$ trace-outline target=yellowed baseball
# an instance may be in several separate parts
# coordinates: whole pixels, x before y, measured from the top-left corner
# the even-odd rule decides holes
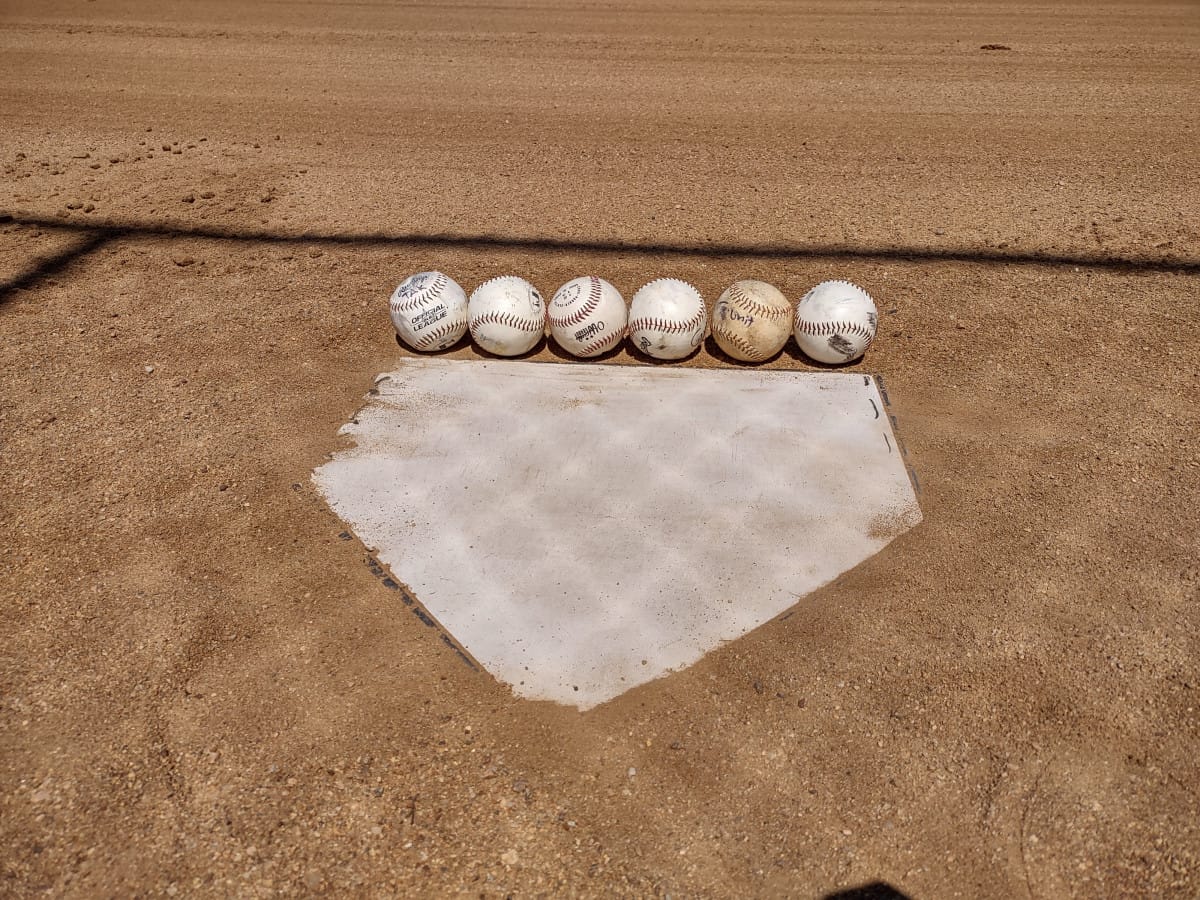
[[[774,356],[783,348],[792,332],[792,305],[780,291],[769,283],[753,280],[741,280],[730,286],[718,299],[713,309],[711,331],[716,342],[727,355],[740,361],[761,362]]]

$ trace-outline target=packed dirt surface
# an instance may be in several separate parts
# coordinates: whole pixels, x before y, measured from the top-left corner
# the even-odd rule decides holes
[[[1200,466],[1199,14],[1194,3],[633,2],[606,9],[559,0],[498,5],[7,0],[0,8],[0,760],[0,895],[98,896],[425,895],[824,896],[874,883],[876,897],[1037,897],[1200,896],[1200,540],[1197,535]],[[626,294],[664,274],[692,280],[710,300],[737,277],[764,278],[794,299],[823,278],[849,278],[873,292],[881,309],[879,338],[855,370],[883,375],[921,485],[925,522],[776,622],[589,713],[525,701],[467,666],[389,591],[310,483],[379,373],[403,357],[387,317],[387,295],[405,275],[429,267],[446,271],[467,287],[511,271],[548,292],[579,273],[602,274]],[[732,366],[711,343],[683,366]],[[769,367],[811,368],[792,343]],[[625,348],[607,363],[648,365]]]

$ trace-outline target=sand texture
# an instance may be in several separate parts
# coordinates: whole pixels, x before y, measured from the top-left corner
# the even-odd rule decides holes
[[[1200,896],[1200,540],[1197,535],[1200,465],[1199,14],[1190,3],[713,2],[384,4],[9,0],[0,6],[0,765],[0,895],[13,896],[820,896],[880,881],[913,898]],[[652,277],[686,278],[711,302],[737,278],[769,280],[793,300],[827,277],[861,283],[879,304],[879,338],[851,372],[882,374],[922,487],[923,523],[812,597],[804,608],[589,712],[521,699],[466,665],[399,601],[310,483],[379,374],[403,357],[388,320],[387,297],[404,275],[434,267],[468,289],[497,274],[522,274],[548,296],[568,278],[594,272],[629,296]],[[680,366],[734,366],[710,341]],[[813,371],[792,342],[768,367]],[[649,366],[625,345],[607,363]],[[448,358],[483,358],[465,341]],[[562,360],[545,344],[531,358]]]

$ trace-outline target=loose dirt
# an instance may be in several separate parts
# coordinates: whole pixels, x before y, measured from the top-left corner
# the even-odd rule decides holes
[[[1197,126],[1200,17],[1188,3],[632,3],[608,10],[565,3],[396,7],[376,4],[9,0],[0,22],[0,732],[0,893],[15,895],[526,895],[819,896],[879,881],[910,897],[1196,896],[1200,891],[1200,631],[1197,521],[1200,370]],[[404,275],[433,266],[470,287],[501,272],[525,275],[548,294],[570,277],[594,271],[629,295],[651,277],[686,277],[711,299],[739,277],[769,280],[793,299],[825,277],[855,280],[879,299],[880,337],[856,370],[882,374],[921,484],[925,522],[779,620],[589,714],[525,701],[466,665],[401,604],[309,483],[373,382],[402,355],[386,317],[386,296]],[[733,366],[711,343],[685,366]],[[792,344],[770,367],[810,368]],[[610,363],[647,364],[624,349]]]

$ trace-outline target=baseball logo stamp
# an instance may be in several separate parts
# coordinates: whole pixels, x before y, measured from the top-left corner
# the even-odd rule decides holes
[[[442,272],[430,271],[415,274],[405,279],[394,291],[389,302],[390,317],[397,334],[406,345],[415,350],[429,352],[446,349],[459,341],[468,330],[467,299],[462,287]]]

